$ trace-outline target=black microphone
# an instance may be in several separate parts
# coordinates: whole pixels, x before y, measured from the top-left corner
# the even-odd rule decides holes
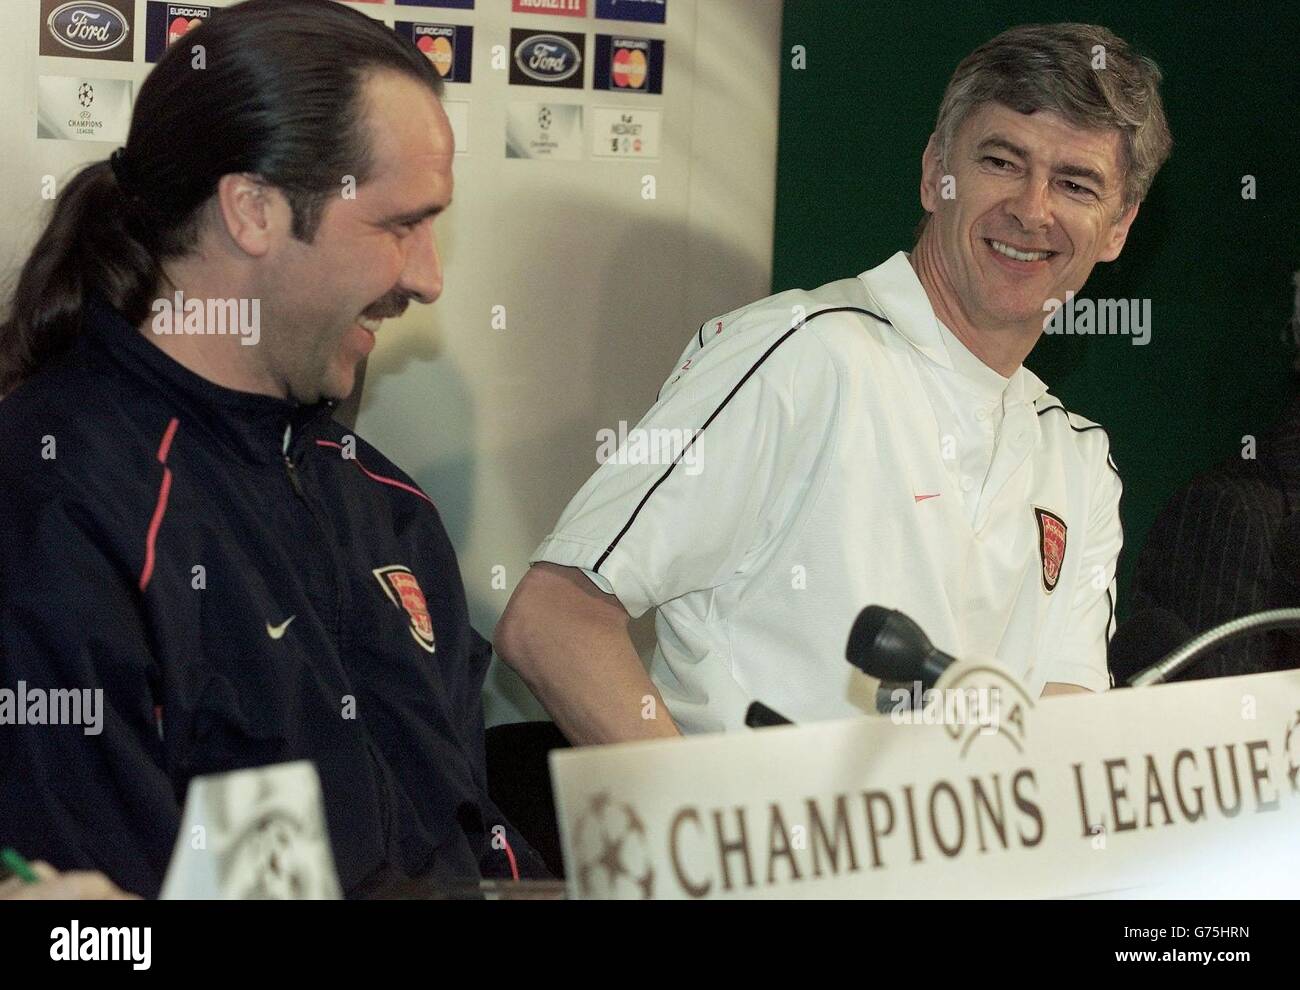
[[[935,648],[921,628],[904,613],[872,604],[862,610],[853,624],[846,647],[846,660],[869,676],[888,682],[910,686],[914,681],[921,681],[922,690],[932,688],[946,669],[957,659]]]
[[[1165,608],[1155,607],[1138,612],[1121,625],[1109,642],[1107,653],[1109,666],[1117,685],[1127,685],[1130,679],[1140,672],[1173,652],[1192,638],[1193,633],[1184,621],[1175,613]]]
[[[747,709],[745,720],[745,725],[753,729],[784,725],[795,724],[779,713],[757,701],[753,701]]]

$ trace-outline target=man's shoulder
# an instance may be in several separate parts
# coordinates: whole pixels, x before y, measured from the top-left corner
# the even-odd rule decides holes
[[[883,323],[884,319],[871,300],[862,281],[857,278],[844,278],[810,289],[796,288],[769,295],[706,321],[698,332],[698,342],[702,348],[722,339],[745,336],[770,343],[786,335],[797,336],[805,329],[813,326],[842,325],[860,328],[864,319],[874,323]]]
[[[1118,473],[1110,453],[1110,438],[1107,429],[1101,424],[1067,407],[1060,398],[1047,391],[1032,402],[1043,434],[1055,444],[1075,452],[1089,460],[1104,460]]]
[[[848,277],[811,289],[791,289],[770,295],[706,320],[691,338],[660,394],[661,399],[679,387],[702,386],[707,378],[711,390],[727,390],[755,376],[780,392],[822,388],[834,390],[839,369],[853,362],[844,345],[871,347],[885,321],[877,314],[860,280]]]
[[[1064,471],[1067,478],[1073,478],[1095,496],[1099,505],[1116,506],[1123,493],[1124,484],[1120,466],[1112,454],[1110,435],[1103,425],[1066,407],[1059,397],[1045,391],[1031,404],[1038,418],[1041,440],[1040,451]]]
[[[382,499],[399,507],[403,506],[419,512],[430,508],[437,520],[436,505],[415,479],[351,427],[330,418],[320,427],[316,445],[321,454],[343,461],[340,467],[357,492],[365,492],[368,497]]]
[[[43,500],[54,496],[66,500],[116,501],[130,479],[149,476],[148,467],[154,460],[161,428],[150,432],[143,423],[149,417],[143,397],[127,394],[118,386],[94,375],[86,367],[70,362],[59,362],[24,381],[0,401],[0,486],[8,502],[20,497]]]

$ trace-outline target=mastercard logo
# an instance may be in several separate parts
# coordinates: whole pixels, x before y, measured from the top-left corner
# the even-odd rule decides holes
[[[168,27],[167,44],[170,45],[189,31],[199,26],[202,22],[200,18],[187,19],[186,17],[178,16],[172,20]]]
[[[648,70],[648,66],[645,52],[639,49],[618,48],[613,56],[612,75],[614,85],[619,88],[641,89],[645,86]]]
[[[445,77],[452,71],[454,59],[454,53],[452,45],[448,38],[444,36],[435,37],[424,35],[418,39],[417,46],[426,56],[438,72],[440,76]]]

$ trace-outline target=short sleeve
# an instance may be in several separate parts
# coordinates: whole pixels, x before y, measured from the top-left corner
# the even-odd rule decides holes
[[[1092,500],[1087,542],[1083,548],[1077,584],[1065,628],[1048,660],[1045,681],[1077,685],[1100,693],[1113,686],[1107,662],[1107,647],[1114,628],[1114,606],[1117,592],[1116,571],[1123,538],[1119,510],[1122,487],[1118,472],[1110,458],[1107,444],[1100,466]]]
[[[781,335],[750,334],[747,339],[714,342],[687,359],[662,388],[659,399],[634,428],[607,432],[598,451],[599,467],[572,499],[556,525],[531,558],[584,569],[601,589],[616,595],[632,617],[685,594],[718,586],[741,574],[767,541],[783,532],[789,516],[810,488],[815,461],[833,433],[838,387],[836,367],[821,340],[808,330]]]

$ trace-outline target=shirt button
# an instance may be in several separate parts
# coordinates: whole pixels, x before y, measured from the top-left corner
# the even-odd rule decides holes
[[[987,409],[982,407],[976,410],[975,416],[978,421],[982,422],[988,419],[989,413]]]
[[[960,481],[960,487],[964,492],[968,492],[972,490],[974,482],[970,476],[963,476]]]

